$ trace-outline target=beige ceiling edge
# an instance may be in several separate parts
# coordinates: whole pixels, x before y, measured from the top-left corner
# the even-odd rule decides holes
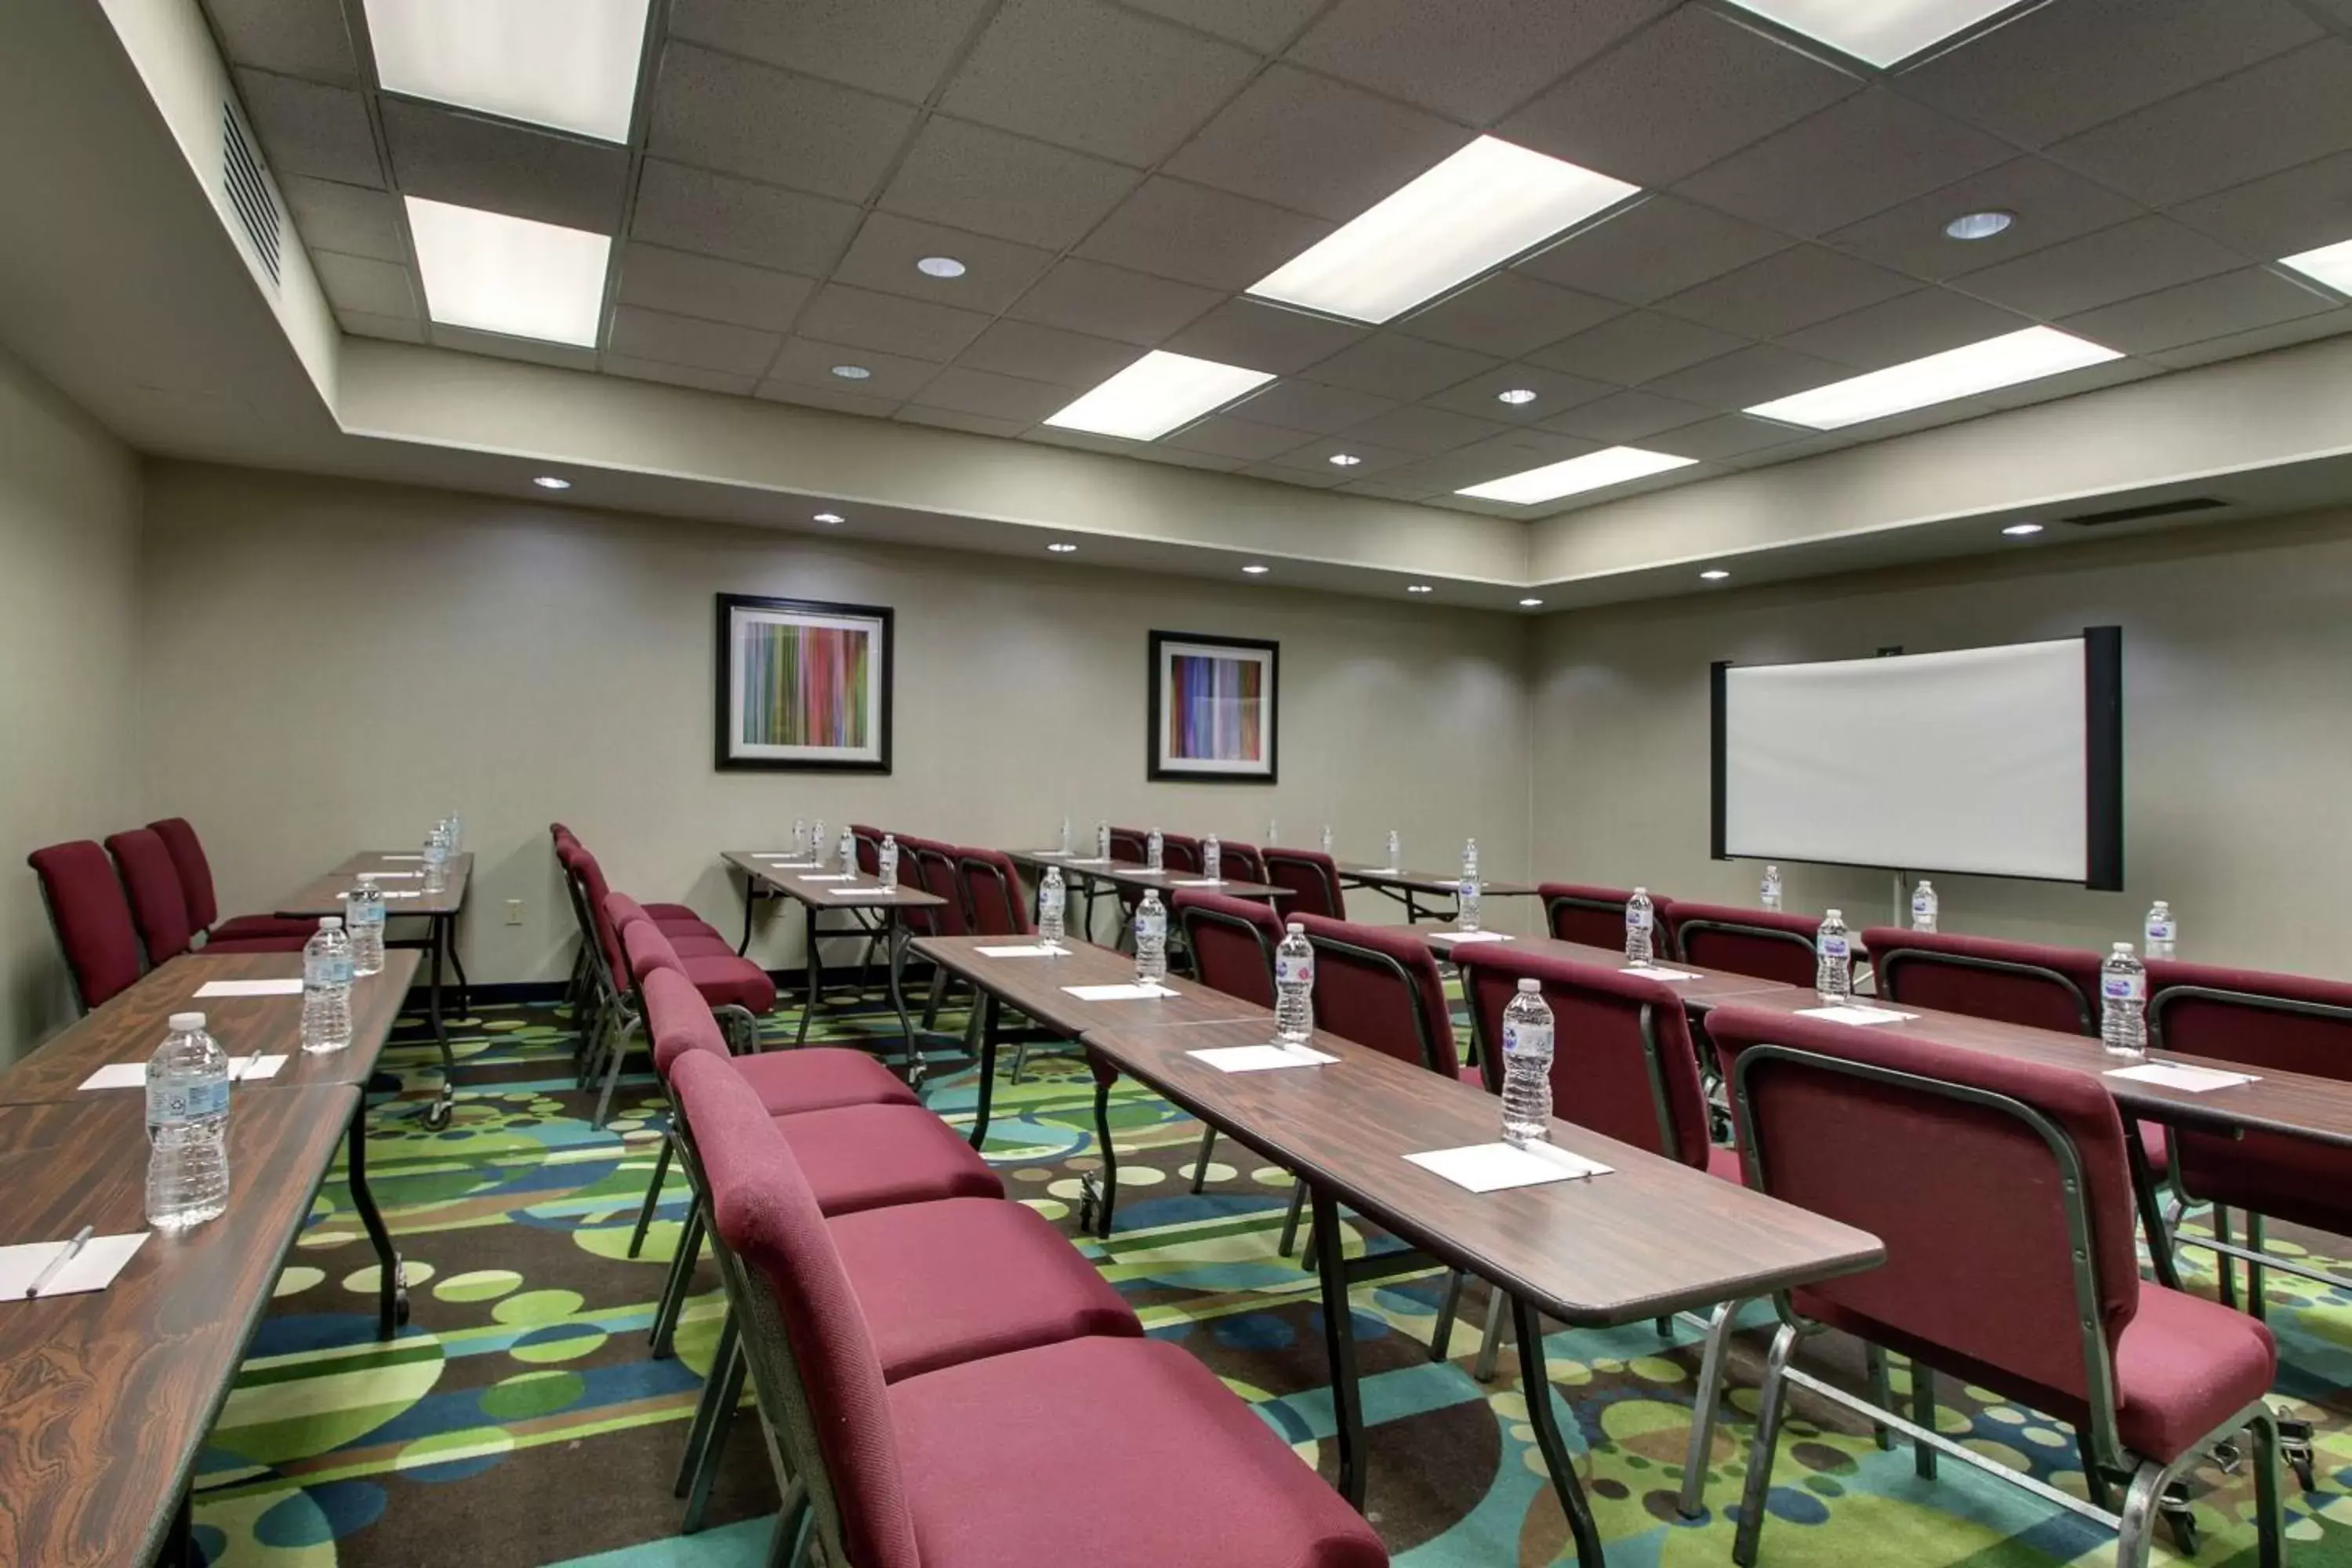
[[[648,475],[835,502],[963,518],[1063,534],[1103,536],[1515,586],[1528,574],[1526,524],[1371,498],[1346,496],[1118,457],[856,416],[482,356],[353,338],[344,343],[337,417],[350,436],[531,458],[553,466]]]
[[[2178,372],[1775,466],[1599,505],[1532,525],[1530,570],[1538,584],[1564,584],[1995,515],[2058,511],[2088,500],[2183,487],[2345,456],[2352,447],[2352,338],[2336,338]]]

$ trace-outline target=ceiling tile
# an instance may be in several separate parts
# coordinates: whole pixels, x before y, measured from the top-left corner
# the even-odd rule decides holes
[[[761,395],[769,395],[769,388],[780,383],[892,404],[906,400],[940,373],[938,363],[883,353],[849,345],[817,341],[797,336],[786,339],[761,389]],[[832,375],[832,367],[845,364],[864,365],[871,374],[868,379],[854,382]]]
[[[1164,437],[1168,445],[1248,462],[1263,461],[1318,437],[1314,434],[1223,415],[1212,415]]]
[[[1336,475],[1341,483],[1375,475],[1417,459],[1420,454],[1383,447],[1360,438],[1352,431],[1345,436],[1318,437],[1272,460],[1271,467],[1297,469],[1320,476]],[[1329,461],[1334,456],[1354,456],[1359,461],[1350,465],[1338,465]]]
[[[2334,37],[2288,53],[2057,143],[2050,155],[2151,205],[2172,205],[2352,147],[2352,41]]]
[[[2202,342],[2154,354],[2152,362],[2168,368],[2188,368],[2221,360],[2285,348],[2317,338],[2352,331],[2352,308],[2340,308],[2319,314],[2305,317],[2273,326]]]
[[[1257,66],[1256,57],[1240,48],[1092,0],[1007,0],[947,87],[940,106],[950,113],[1142,167],[1163,160],[1240,88]]]
[[[1342,223],[1350,220],[1472,141],[1471,132],[1432,115],[1287,66],[1277,65],[1255,79],[1164,166],[1166,173]]]
[[[620,226],[631,155],[625,147],[545,132],[524,126],[389,97],[379,103],[385,140],[397,187],[405,195],[590,232],[612,234]]]
[[[1554,0],[1455,0],[1437,5],[1423,0],[1339,0],[1291,49],[1288,58],[1348,80],[1381,90],[1478,127],[1491,125],[1523,101],[1619,37],[1672,8],[1677,0],[1581,0],[1566,6]]]
[[[2001,164],[1827,235],[1827,243],[1924,279],[1940,282],[2141,215],[2143,207],[2043,158],[2024,157]],[[2016,221],[2000,234],[1981,240],[1959,241],[1946,236],[1943,226],[1956,216],[1990,209],[2014,213]]]
[[[1033,421],[908,405],[892,416],[901,422],[928,426],[1001,437],[1014,437],[1029,427]]]
[[[772,380],[761,383],[754,392],[761,399],[874,417],[890,417],[901,405],[898,399],[842,391],[786,381]],[[936,366],[925,366],[926,370],[936,371]]]
[[[840,284],[823,287],[803,314],[800,332],[823,341],[868,348],[903,356],[945,361],[962,352],[989,323],[989,318],[978,312],[892,297]]]
[[[1671,196],[1653,195],[1519,263],[1514,270],[1630,304],[1647,304],[1788,247],[1791,242],[1784,236]]]
[[[887,292],[990,313],[1001,312],[1042,276],[1054,258],[1051,252],[882,212],[869,213],[834,275],[835,279]],[[937,279],[919,270],[918,263],[926,257],[950,257],[963,263],[967,271],[954,279]]]
[[[2170,216],[2251,257],[2273,259],[2352,238],[2352,151],[2325,158],[2172,207]]]
[[[2032,320],[1947,289],[1929,288],[1879,303],[1788,334],[1781,339],[1788,346],[1832,359],[1858,373],[1875,370],[2021,330],[2033,324]]]
[[[1633,386],[1738,348],[1749,340],[1655,311],[1631,311],[1531,355],[1534,363],[1573,374]]]
[[[2014,157],[2013,150],[1982,132],[1880,87],[1848,99],[1702,171],[1678,186],[1682,193],[1746,217],[1800,235],[1816,236],[1850,224]]]
[[[1511,117],[1500,129],[1510,140],[1629,182],[1653,186],[1668,184],[1861,89],[1856,78],[1717,12],[1686,5],[1570,77]]]
[[[1394,406],[1391,401],[1346,388],[1286,378],[1259,390],[1230,410],[1238,417],[1313,434],[1332,434],[1357,425]]]
[[[1722,409],[1736,410],[1847,378],[1851,373],[1842,365],[1772,343],[1758,343],[1656,379],[1646,385],[1645,390]]]
[[[1661,301],[1658,309],[1723,331],[1752,338],[1773,337],[1914,289],[1913,280],[1819,246],[1801,246],[1784,250]]]
[[[1398,483],[1392,478],[1397,469],[1372,479],[1348,481],[1339,487],[1339,492],[1383,500],[1408,501],[1419,501],[1432,493],[1426,484],[1419,482]]]
[[[1092,387],[1141,357],[1135,345],[1065,331],[1058,328],[1018,321],[998,321],[984,331],[957,359],[958,365],[1046,383],[1064,389]]]
[[[1286,44],[1322,5],[1324,0],[1127,0],[1132,8],[1148,11],[1264,52]]]
[[[407,255],[398,199],[385,192],[298,175],[280,176],[278,184],[306,247],[405,264]]]
[[[622,248],[617,299],[622,303],[776,331],[788,330],[814,284],[805,278],[631,241]]]
[[[2130,355],[2142,355],[2266,327],[2335,310],[2339,301],[2267,268],[2250,268],[2178,286],[2066,319],[2061,325],[2091,340]]]
[[[1326,467],[1315,470],[1286,467],[1277,461],[1244,468],[1238,470],[1245,476],[1319,489],[1335,489],[1347,481],[1347,472],[1338,468]]]
[[[1163,176],[1152,177],[1135,192],[1078,248],[1087,258],[1231,291],[1244,290],[1321,238],[1332,225],[1249,199]]]
[[[348,310],[396,319],[417,319],[423,315],[423,296],[406,268],[398,264],[322,251],[312,256],[312,265],[331,302],[340,310]]]
[[[1235,298],[1218,307],[1171,338],[1162,346],[1172,352],[1277,374],[1294,374],[1364,339],[1368,331],[1362,327],[1247,298]]]
[[[649,158],[645,163],[632,225],[634,237],[654,244],[810,276],[828,273],[848,241],[859,216],[856,208],[837,202],[762,185]]]
[[[2244,259],[2220,244],[2167,218],[2149,216],[1961,277],[1953,287],[2033,317],[2054,319],[2239,267]]]
[[[1658,434],[1644,443],[1649,448],[1704,461],[1717,460],[1739,456],[1790,442],[1805,433],[1791,428],[1737,413],[1710,418]]]
[[[760,380],[756,374],[737,374],[652,360],[642,360],[608,352],[603,358],[602,368],[606,374],[717,393],[744,395],[751,394]]]
[[[775,355],[782,339],[778,333],[625,305],[614,310],[607,344],[608,350],[625,356],[729,373],[758,380]]]
[[[1503,433],[1498,424],[1444,408],[1418,405],[1397,408],[1346,429],[1343,436],[1415,454],[1430,455],[1453,450]]]
[[[868,198],[892,166],[919,113],[914,108],[836,84],[792,74],[685,44],[672,43],[666,48],[654,93],[646,151],[655,155],[855,202]]]
[[[1612,445],[1636,444],[1654,435],[1707,419],[1712,409],[1641,391],[1623,391],[1575,407],[1544,421],[1542,428]]]
[[[914,101],[923,100],[938,84],[990,0],[795,0],[790,5],[747,5],[739,0],[672,0],[667,25],[668,35],[867,90]]]
[[[1524,363],[1501,366],[1449,388],[1424,400],[1425,405],[1513,426],[1531,426],[1573,405],[1610,395],[1619,389],[1608,384]],[[1499,393],[1516,389],[1533,390],[1539,395],[1532,402],[1512,405],[1498,401]]]
[[[1009,311],[1012,316],[1145,345],[1158,343],[1214,305],[1221,297],[1217,291],[1075,258],[1059,260]]]
[[[1381,331],[1314,367],[1314,380],[1399,401],[1416,401],[1495,367],[1499,359],[1389,331]]]
[[[889,210],[1056,251],[1075,245],[1144,177],[1129,168],[935,113],[922,123],[879,204]]]
[[[2321,30],[2289,0],[2231,0],[2227,4],[2148,4],[2147,0],[2069,0],[2029,10],[1981,37],[1901,73],[1902,89],[2017,142],[2036,147],[2110,120],[2317,37]]]
[[[204,0],[226,54],[232,63],[339,85],[350,85],[358,81],[357,63],[340,0]]]
[[[358,185],[383,188],[386,184],[362,97],[358,92],[250,68],[236,70],[238,98],[260,142],[272,174],[302,174]]]
[[[1429,494],[1446,493],[1514,473],[1584,455],[1599,448],[1595,443],[1555,433],[1529,430],[1517,431],[1444,454],[1425,458],[1390,470],[1381,477],[1394,483],[1425,485]]]
[[[1244,465],[1238,460],[1172,447],[1163,440],[1144,445],[1128,454],[1142,460],[1166,465],[1221,472],[1235,472]]]
[[[1413,336],[1506,358],[1516,357],[1619,314],[1623,308],[1612,301],[1545,283],[1525,274],[1507,271],[1493,275],[1394,324],[1400,330]]]
[[[359,311],[338,310],[335,314],[338,323],[346,332],[360,336],[377,338],[421,344],[427,341],[425,327],[419,319],[389,317]]]
[[[922,405],[1036,423],[1072,402],[1070,388],[955,365],[941,372],[910,400]]]

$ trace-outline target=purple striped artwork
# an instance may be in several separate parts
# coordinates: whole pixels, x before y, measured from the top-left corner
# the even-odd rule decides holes
[[[749,618],[740,625],[739,668],[742,683],[739,740],[747,745],[860,749],[868,745],[870,670],[873,634],[870,629]]]
[[[1234,763],[1264,762],[1265,668],[1262,659],[1181,653],[1171,654],[1166,720],[1168,728],[1166,753],[1170,759]]]

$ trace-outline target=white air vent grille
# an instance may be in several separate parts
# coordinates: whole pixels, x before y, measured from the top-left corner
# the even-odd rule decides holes
[[[226,195],[242,226],[250,247],[274,286],[280,279],[282,222],[278,205],[262,171],[247,130],[233,105],[225,101],[222,110],[223,144],[222,176]]]

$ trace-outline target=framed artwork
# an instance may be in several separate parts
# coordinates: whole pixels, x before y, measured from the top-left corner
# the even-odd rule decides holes
[[[1276,781],[1278,644],[1271,641],[1219,637],[1154,630],[1150,635],[1149,778],[1271,784]]]
[[[716,766],[719,769],[825,770],[887,773],[891,771],[891,688],[894,672],[893,612],[890,608],[721,594],[717,597]]]

